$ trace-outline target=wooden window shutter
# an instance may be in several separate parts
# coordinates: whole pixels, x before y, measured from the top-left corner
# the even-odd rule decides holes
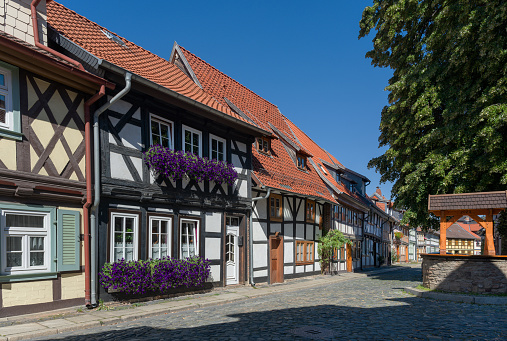
[[[58,251],[57,255],[58,263],[58,271],[75,271],[80,269],[80,213],[76,211],[58,210],[58,222],[57,226],[58,244]]]

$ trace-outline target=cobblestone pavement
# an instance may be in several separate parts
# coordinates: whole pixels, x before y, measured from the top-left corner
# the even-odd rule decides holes
[[[419,266],[369,276],[310,288],[295,292],[286,292],[215,306],[171,313],[110,326],[98,327],[75,332],[56,335],[36,340],[62,339],[69,340],[165,340],[169,339],[182,340],[308,340],[312,339],[359,340],[449,340],[507,340],[507,307],[468,304],[417,298],[406,293],[400,288],[419,285],[421,281],[421,271]]]

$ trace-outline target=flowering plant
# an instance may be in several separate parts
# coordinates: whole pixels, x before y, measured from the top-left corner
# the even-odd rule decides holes
[[[168,289],[181,287],[202,286],[210,275],[210,261],[199,257],[186,258],[182,260],[165,257],[161,259],[140,260],[127,262],[123,259],[117,262],[111,263],[106,263],[99,274],[99,282],[106,290],[111,289],[121,293],[128,294],[162,293]]]
[[[394,234],[395,238],[399,240],[400,239],[404,237],[402,236],[404,236],[402,232],[395,232]]]
[[[174,151],[168,148],[158,145],[153,145],[144,154],[144,159],[147,165],[156,173],[173,180],[181,179],[185,176],[198,182],[207,181],[214,181],[217,183],[226,183],[232,186],[237,178],[238,175],[233,166],[224,161],[212,160],[207,158],[203,158],[191,153],[180,151]]]

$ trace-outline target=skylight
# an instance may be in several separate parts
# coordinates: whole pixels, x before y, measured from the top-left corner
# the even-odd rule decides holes
[[[104,35],[109,39],[120,45],[124,47],[126,47],[126,45],[124,41],[119,37],[112,33],[108,31],[101,30]]]

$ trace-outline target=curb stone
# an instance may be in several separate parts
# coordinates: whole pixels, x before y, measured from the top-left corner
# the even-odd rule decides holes
[[[275,286],[265,285],[260,286],[254,289],[247,285],[236,289],[231,293],[224,292],[217,295],[215,293],[194,298],[190,297],[188,303],[181,303],[186,301],[170,301],[121,310],[112,310],[105,312],[92,311],[84,315],[58,318],[52,321],[62,320],[73,324],[62,326],[49,327],[37,322],[30,322],[44,328],[19,333],[11,332],[13,326],[22,328],[28,324],[17,324],[12,326],[0,327],[0,340],[15,341],[45,336],[55,335],[66,332],[88,329],[89,328],[116,324],[124,322],[138,320],[138,319],[162,315],[173,312],[177,312],[196,308],[220,305],[271,295],[280,292],[287,292],[311,288],[335,282],[335,283],[367,277],[371,275],[397,270],[402,268],[385,268],[363,273],[347,273],[336,276],[328,276],[315,278],[300,282],[290,282]]]
[[[455,294],[444,293],[429,291],[413,288],[406,287],[408,288],[404,288],[405,291],[417,297],[434,299],[435,300],[440,300],[457,302],[474,304],[489,305],[507,305],[507,297],[501,296],[475,296]]]

